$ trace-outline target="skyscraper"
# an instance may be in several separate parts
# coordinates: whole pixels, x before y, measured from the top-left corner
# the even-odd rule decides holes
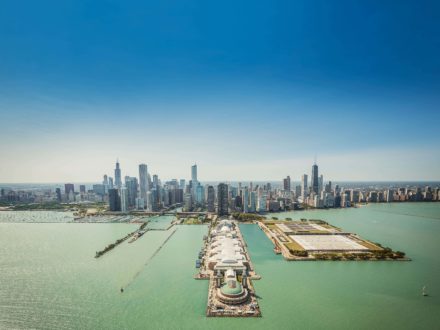
[[[243,213],[248,213],[249,201],[249,192],[247,187],[243,187],[245,188],[242,191],[242,196],[243,202],[242,200],[243,208]]]
[[[257,206],[258,212],[265,212],[267,209],[266,205],[267,203],[267,197],[266,193],[264,193],[260,195],[257,202]]]
[[[318,170],[318,166],[315,162],[314,165],[312,167],[311,187],[313,192],[316,194],[320,193],[319,192],[319,185]]]
[[[218,208],[218,212],[217,212],[219,216],[227,215],[228,213],[228,185],[224,183],[220,183],[218,186],[217,192]]]
[[[394,201],[394,191],[392,189],[388,189],[386,192],[386,194],[385,198],[386,202],[390,202]]]
[[[185,193],[183,198],[184,200],[184,210],[187,211],[191,211],[192,209],[192,195],[189,193]]]
[[[291,181],[290,176],[288,176],[284,179],[283,180],[283,189],[286,191],[291,191]]]
[[[69,184],[65,184],[65,194],[68,195],[72,193],[73,195],[74,191],[74,184],[67,183]]]
[[[198,183],[197,176],[197,166],[195,163],[191,168],[191,178],[193,185],[197,186],[197,181]]]
[[[154,209],[155,201],[154,203],[155,190],[153,189],[147,192],[147,201],[146,203],[148,212],[149,211],[154,211]]]
[[[128,208],[128,192],[126,187],[122,187],[119,191],[120,195],[120,210],[123,212],[127,212]]]
[[[257,195],[255,191],[251,191],[250,194],[250,204],[249,211],[252,212],[256,212]]]
[[[204,188],[199,182],[196,188],[196,203],[199,205],[204,205],[205,199],[204,200],[205,191],[204,193]]]
[[[307,196],[308,184],[308,176],[309,175],[303,174],[301,180],[301,194],[303,201],[304,201]]]
[[[215,212],[215,191],[213,186],[208,186],[207,193],[207,208],[208,212]]]
[[[138,181],[136,177],[132,177],[126,176],[125,179],[125,185],[127,189],[128,208],[129,207],[134,207],[136,202],[137,195],[137,191]]]
[[[120,165],[118,159],[116,162],[116,167],[114,171],[115,177],[115,183],[116,187],[121,188],[122,184],[121,175]]]
[[[107,186],[103,184],[96,184],[94,185],[93,186],[93,192],[98,195],[101,196],[102,199],[104,196],[107,192]]]
[[[56,191],[57,201],[60,202],[62,201],[61,190],[60,188],[56,188]]]
[[[121,201],[119,191],[120,190],[116,189],[113,188],[108,190],[109,196],[109,207],[110,211],[121,211]]]
[[[197,176],[197,166],[195,163],[191,168],[191,189],[192,201],[194,202],[196,199],[196,190],[198,185]]]
[[[154,174],[153,177],[153,188],[158,189],[159,185],[159,179],[157,174]]]
[[[140,198],[143,199],[144,203],[143,207],[147,208],[147,193],[149,190],[148,172],[148,168],[146,164],[140,164],[139,167],[139,178],[140,194]]]

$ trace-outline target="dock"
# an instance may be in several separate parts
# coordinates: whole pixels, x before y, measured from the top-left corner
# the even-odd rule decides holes
[[[243,238],[237,223],[232,220],[222,220],[215,226],[211,227],[208,235],[204,240],[204,245],[199,255],[200,265],[199,272],[195,275],[195,279],[202,280],[209,280],[208,298],[206,312],[206,316],[211,317],[260,317],[261,313],[254,287],[252,281],[262,278],[256,274],[248,252],[246,244]]]

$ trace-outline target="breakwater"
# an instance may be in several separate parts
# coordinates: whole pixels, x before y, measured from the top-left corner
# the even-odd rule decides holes
[[[145,222],[136,230],[128,234],[124,237],[115,241],[115,242],[108,245],[102,250],[101,251],[97,251],[95,255],[95,258],[98,258],[102,256],[113,249],[120,244],[134,235],[145,228],[147,224],[147,222]]]

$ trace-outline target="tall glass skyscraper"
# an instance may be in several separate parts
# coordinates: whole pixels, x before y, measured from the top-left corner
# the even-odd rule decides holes
[[[197,176],[197,166],[195,163],[191,168],[191,178],[193,186],[197,186],[197,181],[198,183]]]
[[[243,213],[248,213],[249,199],[249,192],[247,187],[246,187],[242,190],[243,208]]]
[[[220,216],[227,215],[228,213],[228,189],[228,185],[223,183],[219,183],[217,191],[218,211],[218,215]]]
[[[195,163],[191,168],[191,190],[192,200],[193,202],[196,201],[197,189],[198,184],[197,175],[197,166]]]
[[[305,174],[302,176],[301,183],[301,195],[304,203],[304,201],[307,196],[308,192],[308,176],[309,175]]]
[[[112,211],[121,211],[121,201],[120,194],[118,189],[110,189],[108,190],[109,198],[109,210]]]
[[[148,200],[147,197],[147,193],[149,190],[148,171],[147,165],[145,164],[140,164],[139,167],[139,176],[140,196],[142,200],[143,198],[144,203],[144,207],[147,207]]]
[[[208,212],[215,212],[215,191],[213,186],[208,186],[207,197],[207,206]]]
[[[116,165],[115,172],[114,170],[115,176],[115,185],[119,188],[123,187],[122,186],[121,174],[120,165],[117,159]]]
[[[318,170],[318,166],[315,162],[314,165],[312,167],[312,172],[311,185],[312,191],[316,194],[320,193],[319,192],[319,181]]]

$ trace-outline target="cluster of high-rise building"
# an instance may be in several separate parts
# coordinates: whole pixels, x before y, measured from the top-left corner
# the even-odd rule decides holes
[[[349,207],[361,203],[393,202],[402,201],[440,201],[440,187],[432,189],[429,185],[424,187],[418,186],[408,186],[403,188],[388,184],[385,188],[383,185],[362,185],[358,184],[358,187],[353,187],[352,183],[347,189],[337,184],[333,185],[331,181],[324,182],[323,175],[319,175],[316,162],[312,167],[311,179],[309,182],[307,174],[302,175],[300,185],[296,186],[294,191],[284,189],[283,195],[288,195],[292,196],[292,201],[295,207],[335,208],[344,207]],[[286,180],[291,180],[288,176],[284,181],[284,188],[286,188]]]
[[[114,178],[104,175],[102,183],[93,185],[93,192],[101,197],[103,201],[108,200],[110,211],[119,211],[126,212],[132,210],[139,210],[158,211],[169,206],[176,205],[183,203],[186,188],[185,184],[185,180],[180,180],[174,179],[163,183],[156,174],[150,175],[147,164],[140,164],[138,177],[125,176],[123,181],[122,179],[121,168],[118,160],[114,172]],[[195,164],[193,172],[197,173],[197,167]],[[186,189],[193,189],[191,187]]]
[[[403,187],[391,183],[386,185],[362,184],[355,185],[346,183],[342,185],[325,182],[316,162],[312,166],[310,174],[303,174],[299,183],[295,185],[289,176],[284,177],[280,183],[225,183],[203,184],[199,181],[196,163],[191,168],[191,178],[188,183],[185,179],[174,179],[162,182],[156,174],[150,175],[147,164],[140,164],[138,168],[138,176],[122,176],[122,168],[117,160],[114,171],[114,177],[104,175],[101,183],[92,185],[91,189],[86,189],[86,185],[76,185],[69,183],[59,186],[55,190],[47,188],[42,189],[20,190],[1,188],[0,202],[7,203],[34,203],[57,202],[62,203],[85,202],[105,202],[109,204],[109,210],[126,212],[132,210],[160,211],[172,206],[182,206],[184,211],[206,211],[220,215],[226,215],[231,212],[254,213],[273,212],[311,207],[316,208],[329,208],[348,207],[361,203],[366,203],[408,201],[440,201],[440,186],[435,187],[418,185],[407,185]]]
[[[115,171],[115,180],[105,174],[103,183],[93,185],[93,190],[95,194],[102,196],[102,200],[108,200],[110,211],[120,211],[125,212],[131,210],[137,210],[158,211],[174,205],[181,205],[185,211],[201,211],[216,212],[220,215],[226,215],[229,213],[231,196],[228,184],[221,183],[216,186],[207,184],[203,185],[198,179],[197,164],[191,165],[191,178],[187,185],[185,179],[167,181],[163,183],[157,175],[150,175],[146,164],[139,164],[139,178],[126,176],[124,182],[121,181],[121,170],[119,162],[117,160]],[[252,210],[256,211],[255,206]]]

